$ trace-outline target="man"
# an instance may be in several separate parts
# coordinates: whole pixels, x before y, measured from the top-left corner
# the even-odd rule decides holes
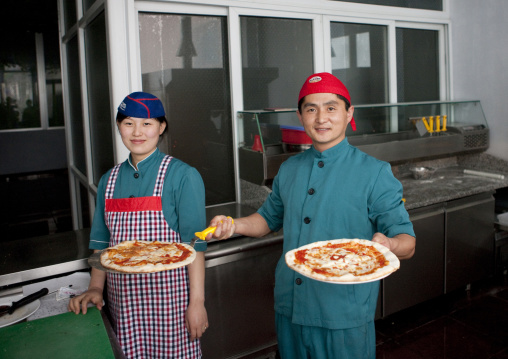
[[[402,185],[393,175],[389,164],[378,160],[349,145],[345,133],[349,122],[355,130],[353,115],[355,109],[350,103],[350,95],[341,81],[329,73],[320,73],[309,76],[300,90],[297,115],[305,130],[314,143],[311,149],[291,157],[282,164],[272,186],[272,192],[258,211],[253,215],[231,221],[222,216],[213,218],[210,224],[217,227],[213,237],[219,239],[229,238],[233,233],[256,237],[284,228],[283,254],[276,268],[275,302],[276,322],[279,350],[282,358],[375,358],[375,336],[374,319],[380,282],[346,285],[325,283],[306,278],[293,271],[285,264],[284,254],[290,250],[312,242],[344,238],[370,239],[387,247],[401,259],[411,258],[416,248],[413,228],[402,200]]]

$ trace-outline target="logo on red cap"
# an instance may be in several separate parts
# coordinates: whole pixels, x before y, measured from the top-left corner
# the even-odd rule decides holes
[[[315,83],[320,81],[323,79],[319,76],[315,76],[309,79],[309,83]]]

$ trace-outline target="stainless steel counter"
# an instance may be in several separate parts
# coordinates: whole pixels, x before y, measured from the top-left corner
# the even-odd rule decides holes
[[[93,251],[88,248],[90,229],[84,229],[63,233],[5,242],[0,242],[0,288],[17,284],[90,268],[87,261]],[[210,243],[206,255],[207,267],[223,263],[219,257],[250,250],[256,247],[265,245],[264,241],[252,241],[242,239],[227,241],[229,243]],[[236,218],[248,215],[255,212],[253,208],[236,203],[221,205],[207,208],[207,219],[208,223],[215,215],[222,214]],[[271,241],[278,235],[270,235],[267,240]]]
[[[89,229],[85,229],[44,236],[5,242],[0,242],[0,290],[5,286],[13,285],[25,282],[59,275],[89,268],[87,261],[92,252],[88,247],[89,241]]]

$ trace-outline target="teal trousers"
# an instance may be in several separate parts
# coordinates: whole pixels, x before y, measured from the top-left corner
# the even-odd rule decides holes
[[[374,359],[376,346],[375,339],[375,329],[374,322],[369,322],[362,326],[353,328],[332,330],[324,328],[298,325],[291,322],[290,318],[284,316],[276,313],[276,328],[278,340],[278,347],[281,359]]]

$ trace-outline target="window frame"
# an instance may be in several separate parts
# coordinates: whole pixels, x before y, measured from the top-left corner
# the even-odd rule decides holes
[[[450,66],[451,61],[449,0],[443,0],[443,11],[427,10],[375,5],[340,2],[328,0],[277,0],[273,1],[261,0],[252,0],[248,2],[229,0],[162,0],[158,1],[134,0],[117,1],[113,0],[98,0],[83,14],[82,0],[76,0],[77,22],[66,30],[63,17],[59,19],[61,32],[62,54],[62,84],[65,90],[67,83],[67,64],[63,65],[66,60],[65,44],[72,36],[77,36],[80,53],[80,70],[82,83],[83,123],[85,130],[85,146],[88,175],[84,175],[75,169],[72,162],[72,144],[66,127],[74,222],[75,228],[80,228],[81,224],[76,213],[80,213],[77,189],[80,183],[87,188],[90,206],[90,216],[93,216],[95,196],[97,189],[93,184],[89,127],[86,88],[86,65],[84,61],[84,28],[104,9],[106,16],[106,33],[108,49],[110,100],[112,113],[116,113],[116,107],[127,93],[141,89],[141,64],[139,50],[139,27],[138,18],[139,12],[154,12],[178,14],[225,16],[227,21],[230,77],[231,113],[234,119],[239,111],[243,110],[243,92],[240,25],[240,16],[252,16],[312,20],[314,72],[331,71],[330,21],[388,26],[388,60],[389,102],[396,103],[397,96],[396,75],[396,27],[432,30],[438,30],[439,46],[440,96],[442,101],[452,98],[451,88],[452,74]],[[238,123],[234,120],[232,126],[235,185],[237,202],[241,201],[238,155]],[[118,131],[114,130],[113,149],[116,162],[124,161],[129,152],[122,144]],[[68,118],[68,98],[64,95],[64,117]],[[58,0],[59,12],[63,14],[63,0]]]

